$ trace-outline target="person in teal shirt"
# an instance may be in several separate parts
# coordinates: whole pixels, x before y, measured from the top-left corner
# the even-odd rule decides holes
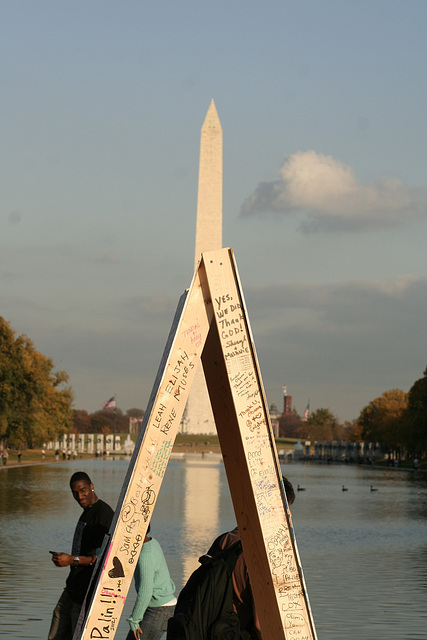
[[[137,598],[131,615],[127,620],[130,626],[130,630],[125,640],[139,640],[143,635],[142,640],[159,640],[167,629],[168,619],[173,616],[176,602],[175,591],[175,585],[171,578],[163,552],[157,540],[147,536],[150,531],[149,525],[134,575]]]

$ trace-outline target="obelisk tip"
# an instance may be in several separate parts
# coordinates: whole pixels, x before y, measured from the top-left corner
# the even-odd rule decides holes
[[[212,128],[222,129],[218,114],[216,108],[215,104],[214,99],[212,99],[202,126],[202,130],[207,127]]]

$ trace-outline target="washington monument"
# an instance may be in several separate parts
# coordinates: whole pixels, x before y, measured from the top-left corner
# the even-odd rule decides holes
[[[195,252],[195,269],[203,252],[222,248],[222,186],[223,176],[222,153],[222,129],[213,99],[212,100],[201,129],[198,189]],[[201,363],[199,363],[188,400],[184,421],[184,431],[193,434],[208,434],[217,433]]]

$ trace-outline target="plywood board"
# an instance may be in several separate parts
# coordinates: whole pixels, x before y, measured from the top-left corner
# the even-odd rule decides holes
[[[112,640],[117,628],[146,532],[153,512],[191,386],[195,368],[200,359],[212,317],[211,303],[202,298],[207,289],[203,286],[204,270],[201,266],[196,272],[189,291],[181,298],[158,372],[142,427],[117,506],[104,554],[97,569],[98,576],[92,586],[93,594],[89,600],[73,638]]]
[[[202,356],[202,360],[227,474],[229,485],[242,542],[263,637],[273,640],[285,639],[312,640],[316,637],[286,498],[258,362],[247,313],[232,251],[230,249],[205,253],[203,258],[214,314],[214,318]]]

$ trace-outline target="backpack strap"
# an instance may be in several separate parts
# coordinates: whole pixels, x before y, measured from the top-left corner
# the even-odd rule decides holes
[[[221,540],[225,534],[223,534],[217,538],[211,546],[207,553],[203,555],[199,558],[199,563],[204,564],[210,560],[214,557],[222,557],[226,562],[227,566],[232,564],[232,570],[233,570],[238,557],[243,551],[242,542],[239,540],[230,546],[223,549],[220,544]],[[227,561],[230,557],[230,562]]]

